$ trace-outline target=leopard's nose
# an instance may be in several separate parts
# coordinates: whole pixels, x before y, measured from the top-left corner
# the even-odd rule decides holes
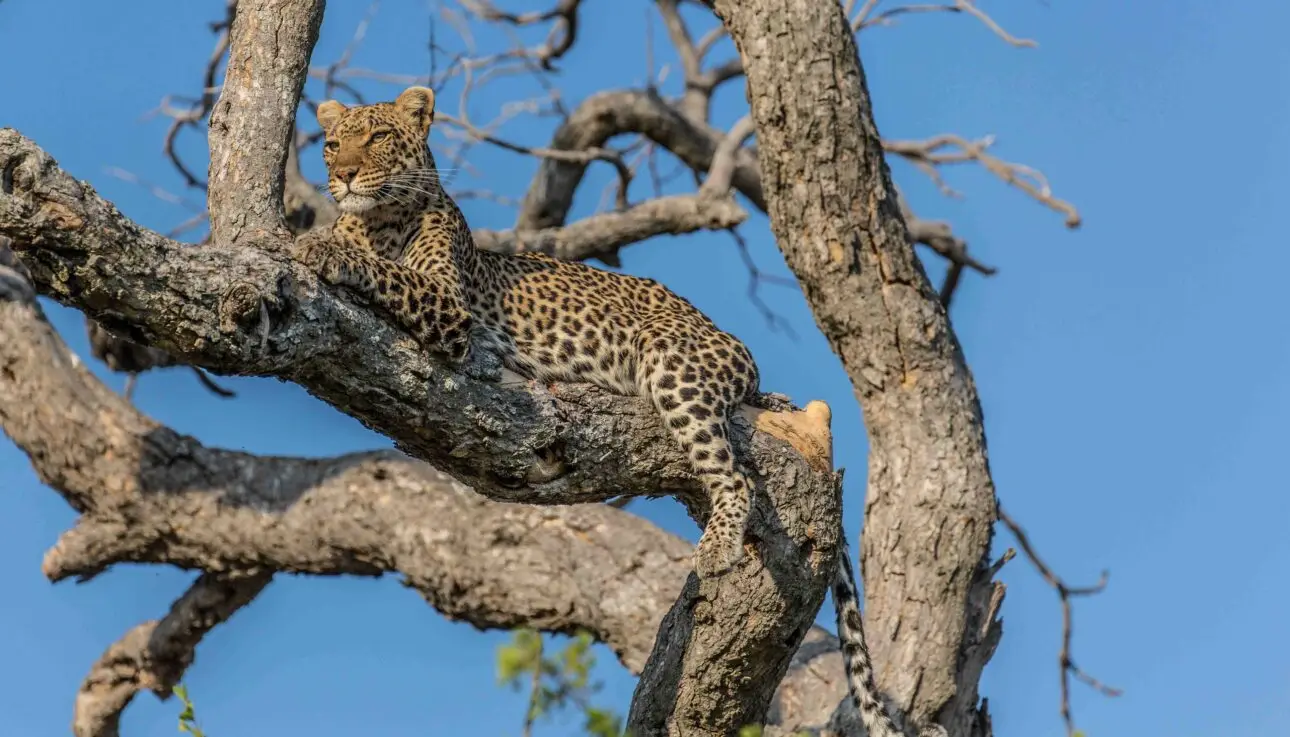
[[[335,176],[343,182],[349,184],[357,174],[359,169],[359,165],[343,165],[335,168]]]

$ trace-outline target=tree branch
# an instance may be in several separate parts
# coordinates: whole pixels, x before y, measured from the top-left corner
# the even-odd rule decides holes
[[[800,281],[817,322],[846,369],[863,410],[871,444],[863,554],[868,632],[883,687],[916,725],[938,722],[953,735],[970,735],[979,722],[977,690],[980,674],[998,639],[997,605],[1003,591],[991,582],[988,554],[996,508],[978,397],[947,316],[912,249],[886,165],[853,35],[841,5],[834,0],[795,0],[789,6],[767,0],[713,2],[741,53],[758,137],[758,158],[773,232],[787,262]]]
[[[167,699],[194,659],[196,646],[206,634],[253,600],[272,579],[271,572],[224,574],[203,573],[174,604],[164,619],[145,622],[133,628],[107,649],[90,670],[76,697],[72,728],[75,737],[118,737],[121,714],[140,691],[149,689],[162,699]]]
[[[1071,656],[1071,645],[1073,633],[1073,609],[1071,598],[1078,596],[1086,596],[1101,593],[1107,585],[1109,574],[1104,570],[1097,584],[1086,587],[1071,587],[1047,565],[1034,549],[1024,529],[1018,524],[1000,507],[998,511],[999,518],[1015,537],[1023,552],[1045,580],[1058,594],[1062,610],[1062,634],[1059,658],[1060,691],[1061,695],[1060,711],[1068,737],[1073,737],[1077,734],[1070,706],[1070,679],[1074,677],[1106,696],[1117,697],[1123,694],[1121,690],[1104,684],[1078,667]]]
[[[107,737],[131,697],[144,687],[166,693],[188,665],[199,637],[251,600],[273,572],[368,575],[396,572],[444,615],[485,628],[529,627],[556,632],[592,631],[635,674],[643,670],[665,611],[690,573],[691,545],[626,512],[602,504],[548,507],[491,503],[440,472],[395,453],[364,453],[324,460],[258,456],[209,448],[153,422],[102,385],[69,352],[41,314],[32,289],[0,248],[0,371],[19,380],[0,385],[0,427],[31,456],[39,477],[83,513],[76,525],[46,556],[45,571],[52,579],[93,575],[120,561],[160,563],[207,571],[161,622],[141,624],[108,650],[89,676],[78,700],[77,735]],[[763,628],[810,626],[811,601],[768,599],[778,582],[800,592],[804,587],[781,570],[779,556],[800,554],[769,535],[761,544],[774,548],[750,579],[724,582],[722,591],[704,590],[696,600],[693,577],[669,620],[669,635],[693,631],[692,643],[671,638],[669,652],[694,661],[726,663],[711,679],[729,681],[759,640],[748,633]],[[817,628],[796,656],[772,709],[771,723],[790,729],[822,724],[845,690],[836,642]],[[680,683],[651,691],[661,703],[702,697],[715,685],[687,670]],[[802,513],[817,531],[832,529],[815,515],[836,514],[837,486]],[[797,561],[829,573],[828,547],[836,540],[827,534],[814,538],[813,552]],[[762,507],[757,516],[793,527],[797,520]],[[771,689],[778,682],[773,665],[763,662]],[[783,422],[784,415],[757,415],[758,422]],[[777,611],[780,606],[803,607],[791,617]],[[776,647],[770,656],[787,658],[793,649]],[[700,622],[691,622],[681,609],[696,609]],[[815,462],[826,468],[827,450]]]
[[[63,173],[47,155],[13,131],[0,131],[0,171],[7,173],[0,199],[0,234],[11,236],[42,292],[147,345],[158,347],[182,360],[227,373],[270,375],[291,380],[395,440],[401,449],[444,470],[495,500],[550,504],[602,501],[619,495],[687,495],[698,488],[687,459],[643,400],[613,396],[588,386],[560,386],[557,392],[481,383],[445,369],[382,320],[321,288],[303,269],[259,248],[185,247],[132,224],[85,186]],[[840,503],[839,481],[828,463],[802,456],[783,440],[737,421],[731,436],[759,483],[750,535],[759,552],[722,580],[689,583],[667,619],[668,643],[642,675],[638,735],[669,733],[669,718],[705,719],[719,734],[760,718],[820,604],[832,570]],[[167,562],[213,571],[261,564],[268,552],[211,519],[214,507],[244,517],[243,525],[277,527],[262,510],[304,511],[302,485],[274,485],[275,495],[241,505],[200,493],[153,495],[146,475],[130,513],[89,514],[50,554],[46,570],[52,577],[95,575],[107,561]],[[77,466],[106,462],[95,414],[78,425],[30,408],[6,427],[32,456],[78,454]],[[148,436],[131,457],[123,447],[105,455],[119,461],[145,453],[174,456],[176,469],[199,475],[186,489],[216,488],[204,474],[209,462],[190,440],[155,428],[137,427],[134,436]],[[281,570],[375,573],[382,567],[366,557],[345,557],[312,538],[295,559],[282,561]],[[383,471],[347,458],[339,467],[296,462],[296,478],[339,476],[343,485]],[[755,657],[765,678],[734,678],[748,657]],[[770,414],[747,409],[744,418],[763,428]],[[76,432],[77,443],[49,444],[54,433]],[[342,526],[355,512],[335,507],[328,516]],[[435,519],[402,504],[399,518]],[[690,499],[693,514],[703,518],[705,499]],[[280,468],[273,478],[293,476]]]
[[[666,149],[695,171],[704,172],[709,170],[718,147],[725,136],[723,132],[688,119],[655,93],[638,90],[618,90],[594,94],[582,102],[555,133],[549,148],[570,151],[604,146],[610,138],[626,133],[639,133]],[[544,159],[525,196],[515,227],[517,231],[537,230],[564,225],[571,207],[574,194],[586,170],[587,163]],[[755,159],[744,149],[740,149],[731,173],[732,185],[760,209],[764,209]]]
[[[730,140],[723,132],[690,119],[652,91],[620,90],[594,94],[581,103],[558,129],[549,148],[556,150],[574,150],[603,147],[613,137],[628,133],[639,133],[676,156],[684,165],[697,173],[710,171],[723,143]],[[564,224],[587,167],[585,162],[543,159],[522,203],[515,230],[550,229]],[[955,235],[947,222],[919,220],[906,206],[905,210],[911,242],[926,246],[960,269],[968,268],[988,276],[997,271],[971,257],[966,242]],[[735,146],[721,172],[723,179],[728,172],[730,185],[761,211],[767,212],[756,150]],[[983,154],[982,163],[1010,183],[1026,181],[1008,173],[1020,171],[1019,167]],[[1026,182],[1027,192],[1071,217],[1079,218],[1074,208]],[[919,151],[913,144],[899,143],[894,152],[913,157]],[[958,278],[944,288],[943,302],[947,307]]]
[[[282,210],[283,172],[294,131],[294,119],[311,54],[322,22],[325,0],[239,0],[232,23],[229,60],[220,97],[212,110],[209,129],[210,153],[208,197],[213,241],[226,247],[256,242],[268,236],[284,237],[287,233]]]
[[[564,227],[555,227],[534,231],[506,231],[474,230],[473,234],[478,247],[487,250],[511,253],[525,251],[537,251],[566,260],[582,260],[591,258],[614,259],[621,248],[658,235],[678,235],[703,230],[717,230],[730,228],[742,223],[748,216],[725,192],[710,195],[680,195],[652,199],[621,212],[594,215]]]

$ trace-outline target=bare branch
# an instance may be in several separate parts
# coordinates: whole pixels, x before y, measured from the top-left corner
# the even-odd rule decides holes
[[[1006,32],[1002,27],[976,5],[974,0],[955,0],[955,6],[964,12],[968,13],[975,17],[1006,42],[1014,46],[1023,47],[1037,47],[1038,43],[1030,39],[1023,39],[1015,37]]]
[[[955,134],[944,134],[922,141],[883,141],[885,151],[899,155],[913,163],[930,176],[942,191],[951,196],[959,195],[946,187],[935,167],[940,165],[975,161],[1005,182],[1018,188],[1042,204],[1066,216],[1065,226],[1072,229],[1080,227],[1081,218],[1076,208],[1071,204],[1054,196],[1046,178],[1040,171],[1024,165],[1007,162],[986,152],[995,141],[990,137],[971,142]],[[942,152],[948,148],[957,149],[949,152]]]
[[[272,573],[202,574],[174,604],[164,619],[148,621],[135,627],[107,649],[91,669],[76,697],[72,727],[75,737],[118,737],[121,714],[140,690],[152,690],[161,700],[168,697],[194,659],[196,646],[206,634],[253,600],[271,580]]]
[[[720,131],[694,123],[658,96],[647,91],[623,90],[596,94],[586,99],[557,131],[550,147],[557,150],[595,150],[616,135],[637,132],[671,153],[695,173],[711,170],[718,150],[727,137]],[[1074,207],[1053,196],[1042,174],[1028,167],[1005,162],[985,152],[988,141],[970,143],[952,135],[921,142],[884,142],[884,148],[913,161],[940,182],[936,166],[976,160],[1007,182],[1022,189],[1050,207],[1067,214],[1067,225],[1078,224],[1079,216]],[[515,229],[548,228],[563,224],[586,168],[583,162],[544,160],[524,199]],[[988,276],[996,272],[995,268],[981,263],[969,254],[966,242],[954,234],[947,222],[919,220],[905,207],[908,230],[912,242],[924,245],[951,262],[950,278],[942,288],[942,303],[948,305],[964,267]],[[750,147],[736,148],[732,160],[721,167],[730,169],[732,186],[764,212],[765,208],[757,153]],[[940,150],[959,141],[964,145],[951,154]]]
[[[554,20],[555,22],[543,46],[523,52],[525,56],[533,58],[545,69],[553,68],[552,62],[560,58],[571,49],[575,41],[578,27],[578,13],[581,0],[560,0],[553,9],[543,12],[534,12],[518,15],[499,10],[486,0],[460,0],[463,7],[483,20],[504,22],[514,25],[527,25]]]
[[[549,147],[556,150],[576,151],[603,146],[612,137],[626,133],[639,133],[666,149],[695,171],[705,172],[710,168],[718,146],[725,136],[723,132],[697,124],[682,115],[656,94],[640,90],[619,90],[599,93],[584,100],[556,132]],[[517,231],[538,230],[564,224],[575,194],[587,167],[575,161],[557,161],[548,159],[542,163],[524,199],[516,226]],[[737,155],[732,175],[732,185],[760,208],[764,206],[755,162],[742,148]]]
[[[283,171],[292,142],[294,118],[312,52],[323,17],[324,0],[239,0],[231,28],[229,60],[221,95],[211,114],[208,198],[213,242],[225,247],[260,241],[267,236],[286,237],[287,231],[282,210]]]
[[[200,95],[185,109],[174,109],[171,96],[163,99],[158,110],[173,119],[164,138],[163,151],[189,187],[204,188],[206,184],[198,178],[179,156],[176,146],[179,133],[185,128],[197,129],[197,124],[206,118],[213,108],[219,89],[215,84],[219,69],[229,46],[231,29],[236,13],[238,0],[225,0],[225,18],[211,24],[211,30],[218,35],[215,45],[205,67]]]
[[[998,511],[999,519],[1012,532],[1023,552],[1045,580],[1058,594],[1062,609],[1062,638],[1059,656],[1059,668],[1061,692],[1060,712],[1066,727],[1068,737],[1074,737],[1076,731],[1070,705],[1070,680],[1072,676],[1109,697],[1119,697],[1123,692],[1119,689],[1108,686],[1084,672],[1074,662],[1071,655],[1071,645],[1073,633],[1073,616],[1072,597],[1097,594],[1104,590],[1108,582],[1109,573],[1104,570],[1097,584],[1086,587],[1070,587],[1038,556],[1023,528],[1019,525],[1000,507]]]
[[[372,0],[366,13],[356,26],[353,36],[340,55],[334,62],[316,74],[314,70],[309,71],[310,76],[319,76],[324,82],[324,95],[330,99],[338,89],[349,94],[353,101],[360,104],[365,102],[362,95],[352,86],[336,77],[339,71],[348,67],[354,53],[364,40],[368,28],[379,8],[379,0]]]
[[[968,243],[953,233],[949,224],[941,221],[923,220],[914,215],[899,188],[895,188],[900,210],[905,220],[911,243],[925,245],[949,261],[950,265],[939,293],[939,298],[943,307],[948,310],[964,269],[970,268],[985,276],[991,276],[997,272],[995,268],[984,265],[968,254]]]
[[[590,386],[524,387],[482,383],[447,369],[378,317],[350,305],[269,249],[246,247],[184,247],[130,223],[83,184],[62,173],[48,156],[13,131],[0,131],[0,170],[10,173],[0,196],[0,234],[12,236],[40,291],[185,361],[232,373],[288,378],[394,440],[399,447],[494,499],[547,505],[600,501],[624,495],[677,495],[700,520],[708,510],[688,460],[644,400],[610,395]],[[758,485],[749,535],[757,550],[726,576],[701,582],[692,576],[665,621],[668,642],[647,663],[633,713],[638,735],[663,731],[680,703],[690,715],[712,708],[721,735],[761,717],[821,603],[835,567],[841,480],[817,452],[807,457],[774,429],[780,415],[746,407],[730,438]],[[48,555],[45,569],[51,578],[94,575],[113,562],[161,562],[213,570],[244,568],[274,560],[279,571],[332,571],[372,575],[391,565],[368,555],[345,554],[311,537],[290,558],[278,536],[309,528],[277,521],[267,510],[290,516],[328,507],[322,500],[295,503],[326,478],[341,477],[340,488],[353,489],[363,473],[385,481],[390,471],[348,459],[334,463],[284,460],[261,495],[244,490],[254,477],[204,478],[218,468],[192,440],[149,425],[104,428],[102,407],[85,410],[78,423],[44,403],[2,400],[4,429],[34,458],[53,456],[78,468],[123,462],[136,471],[147,457],[168,456],[176,473],[195,474],[179,494],[142,494],[157,480],[144,475],[121,491],[135,493],[126,516],[98,498],[82,498],[85,515]],[[401,520],[439,519],[400,503],[387,509]],[[348,530],[357,510],[332,511],[326,518]],[[759,678],[734,677],[745,669],[747,654],[755,654]],[[205,490],[236,484],[244,491],[216,498]],[[16,374],[33,373],[31,363],[15,366]],[[67,374],[42,368],[57,382]],[[597,513],[622,513],[597,503]],[[76,432],[76,444],[58,440]],[[105,442],[123,442],[104,453]],[[406,534],[382,537],[406,542]]]
[[[478,128],[465,119],[442,113],[437,113],[436,121],[460,127],[476,140],[494,145],[512,152],[534,156],[541,158],[586,165],[593,161],[604,161],[613,165],[619,177],[619,193],[617,198],[620,209],[625,209],[627,205],[626,197],[632,178],[631,170],[623,159],[621,152],[599,147],[589,147],[571,151],[548,148],[526,146],[508,141]]]
[[[754,122],[750,116],[744,116],[735,123],[718,146],[713,155],[713,159],[707,179],[699,191],[713,193],[724,193],[729,190],[736,166],[737,155],[744,142],[755,133]]]
[[[881,0],[866,0],[865,4],[851,21],[852,31],[857,32],[870,27],[892,25],[899,16],[909,14],[942,12],[970,14],[985,25],[988,29],[1007,43],[1015,47],[1033,48],[1039,46],[1035,40],[1013,37],[987,14],[976,5],[974,0],[954,0],[952,4],[909,4],[894,7],[872,15]],[[854,0],[850,0],[847,11],[850,15],[850,9],[854,4]]]
[[[536,231],[505,231],[475,230],[473,234],[478,248],[499,252],[537,251],[568,260],[581,260],[591,258],[614,259],[621,248],[658,235],[677,235],[703,230],[719,230],[739,225],[748,215],[726,195],[712,196],[701,194],[655,198],[621,212],[595,215],[560,228],[548,228]]]

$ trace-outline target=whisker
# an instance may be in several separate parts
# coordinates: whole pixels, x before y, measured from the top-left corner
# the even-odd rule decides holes
[[[438,170],[434,168],[424,168],[422,169],[415,169],[392,173],[390,177],[417,178],[438,178],[445,174],[452,174],[460,171],[455,169],[447,170]]]
[[[397,193],[409,198],[409,203],[414,196],[423,195],[431,199],[431,201],[438,201],[441,197],[441,191],[428,191],[423,189],[401,185],[387,183],[382,187],[382,191],[388,191],[392,197]]]
[[[403,183],[393,183],[387,182],[382,188],[383,191],[387,191],[393,193],[398,193],[403,196],[407,197],[410,201],[414,198],[423,196],[428,198],[432,201],[436,201],[442,197],[442,190],[429,190],[422,188],[413,186]]]
[[[423,188],[410,185],[411,184],[396,182],[387,182],[382,186],[397,189],[398,189],[429,195],[433,195],[437,193],[432,190],[428,190]]]
[[[385,181],[395,183],[422,184],[433,185],[442,183],[445,180],[439,176],[391,176]]]

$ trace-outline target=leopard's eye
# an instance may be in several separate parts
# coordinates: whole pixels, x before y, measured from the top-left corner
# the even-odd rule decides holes
[[[332,140],[325,143],[325,150],[330,151],[335,151],[339,149],[340,145],[338,141]]]
[[[371,137],[370,142],[375,143],[381,142],[389,137],[390,133],[387,131],[381,131],[374,133]]]

